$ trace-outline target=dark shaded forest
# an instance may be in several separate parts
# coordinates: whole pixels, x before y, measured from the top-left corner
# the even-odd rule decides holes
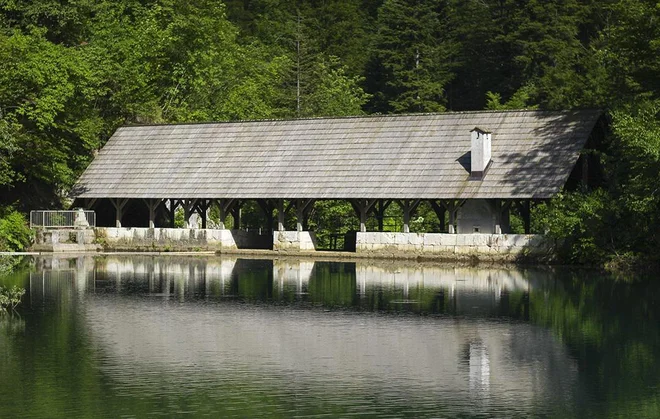
[[[608,115],[609,135],[599,157],[604,168],[605,186],[596,190],[565,193],[535,209],[536,228],[566,242],[563,258],[570,262],[626,265],[660,260],[660,5],[651,0],[343,0],[309,1],[297,0],[193,0],[61,0],[0,0],[0,248],[21,249],[29,239],[23,214],[35,208],[58,208],[68,205],[67,193],[91,159],[118,126],[129,123],[228,120],[524,108],[553,109],[600,108]]]

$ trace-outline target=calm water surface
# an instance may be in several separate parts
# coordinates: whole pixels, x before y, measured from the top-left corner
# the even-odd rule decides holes
[[[660,281],[617,281],[590,272],[546,269],[482,269],[398,263],[344,263],[289,260],[257,260],[211,257],[106,256],[71,258],[37,258],[21,273],[0,279],[0,285],[21,285],[27,289],[19,315],[0,317],[0,417],[258,417],[660,417]]]

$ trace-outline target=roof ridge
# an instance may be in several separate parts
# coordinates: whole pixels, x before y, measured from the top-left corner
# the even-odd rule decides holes
[[[434,112],[420,113],[386,114],[351,115],[352,116],[324,116],[320,117],[286,118],[251,119],[224,121],[208,121],[190,122],[168,123],[131,123],[120,126],[123,127],[137,127],[160,126],[202,125],[212,125],[263,122],[293,122],[315,120],[337,120],[344,119],[348,120],[355,119],[395,118],[417,116],[445,116],[458,115],[481,114],[510,113],[555,113],[586,112],[602,112],[602,110],[595,108],[586,108],[584,109],[550,110],[530,109],[483,110],[463,111]]]

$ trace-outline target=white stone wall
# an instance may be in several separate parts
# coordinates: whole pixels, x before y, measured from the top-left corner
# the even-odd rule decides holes
[[[95,235],[93,229],[87,228],[78,228],[74,229],[38,230],[35,239],[35,243],[32,247],[33,251],[71,252],[76,252],[97,251],[97,246],[95,243]]]
[[[468,200],[459,208],[457,216],[457,233],[462,234],[470,234],[475,233],[475,228],[479,228],[479,233],[486,234],[491,234],[495,233],[496,219],[496,215],[494,211],[494,207],[486,200],[478,199],[480,200]]]
[[[549,250],[551,243],[543,236],[538,235],[490,234],[455,234],[433,233],[405,233],[383,232],[357,232],[356,252],[364,254],[378,254],[387,253],[395,255],[404,253],[412,256],[425,255],[453,254],[472,255],[516,255],[526,252],[537,253]]]
[[[168,228],[96,228],[97,241],[110,248],[123,248],[139,250],[145,250],[149,248],[168,249],[174,250],[187,249],[193,250],[198,248],[210,250],[221,249],[236,249],[237,245],[231,231],[224,229],[190,229]]]
[[[312,251],[316,250],[316,238],[313,232],[307,231],[273,231],[273,250],[284,251]]]

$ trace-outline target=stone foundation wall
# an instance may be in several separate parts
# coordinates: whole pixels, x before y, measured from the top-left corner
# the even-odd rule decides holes
[[[33,250],[51,252],[78,252],[104,250],[115,251],[239,251],[243,249],[271,249],[278,252],[307,253],[316,251],[316,237],[312,231],[276,231],[271,234],[262,235],[255,231],[248,232],[236,230],[216,229],[120,228],[94,228],[39,231]],[[551,259],[554,247],[552,241],[541,235],[485,234],[396,233],[390,232],[357,232],[355,236],[355,257],[377,257],[410,259],[427,258],[454,260],[504,260],[515,261],[527,258],[542,261]]]
[[[35,238],[35,243],[30,249],[36,251],[65,253],[72,252],[81,252],[96,251],[101,248],[95,242],[95,237],[94,230],[90,228],[84,229],[73,229],[37,230]]]
[[[273,250],[282,251],[302,252],[316,251],[316,238],[313,232],[307,231],[273,231]]]
[[[96,228],[96,241],[106,249],[111,250],[140,251],[213,251],[232,250],[244,248],[268,249],[273,247],[270,241],[270,235],[261,235],[256,232],[249,232],[238,230],[216,229],[144,228]]]
[[[522,257],[542,257],[550,254],[553,247],[551,241],[541,235],[489,234],[453,234],[431,233],[401,233],[379,232],[358,232],[356,240],[356,252],[363,255],[378,256],[407,257],[413,258],[422,257],[445,257],[455,259],[476,257],[486,259],[516,259]]]

